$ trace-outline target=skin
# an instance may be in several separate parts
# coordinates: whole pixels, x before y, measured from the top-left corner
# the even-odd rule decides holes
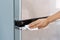
[[[53,15],[52,15],[45,19],[39,19],[27,25],[29,25],[29,28],[33,29],[31,28],[38,28],[36,27],[40,28],[38,29],[46,27],[48,24],[53,22],[58,19],[60,19],[60,11],[57,12]]]

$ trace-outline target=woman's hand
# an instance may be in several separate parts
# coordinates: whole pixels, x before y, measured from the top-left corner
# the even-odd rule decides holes
[[[29,24],[29,28],[38,28],[36,27],[40,28],[38,29],[46,27],[49,23],[50,22],[46,19],[48,18],[44,19],[39,19]]]
[[[56,14],[52,15],[45,19],[39,19],[29,24],[29,27],[32,28],[38,28],[36,27],[40,28],[44,28],[45,27],[50,23],[58,19],[60,19],[60,12],[59,10]]]

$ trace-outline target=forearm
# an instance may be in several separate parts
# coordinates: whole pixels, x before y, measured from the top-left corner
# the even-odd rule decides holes
[[[54,21],[58,19],[60,19],[60,11],[58,12],[53,15],[48,17],[47,19],[49,23]]]

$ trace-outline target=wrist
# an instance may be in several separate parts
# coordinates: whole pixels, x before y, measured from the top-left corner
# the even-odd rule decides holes
[[[48,23],[51,23],[53,21],[49,18],[46,19]]]

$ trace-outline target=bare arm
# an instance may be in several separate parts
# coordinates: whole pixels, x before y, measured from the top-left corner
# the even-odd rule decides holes
[[[58,19],[60,19],[60,11],[59,11],[53,15],[48,17],[47,19],[50,23]]]
[[[53,15],[48,17],[49,18],[44,19],[40,20],[42,19],[39,19],[29,24],[30,28],[34,28],[38,27],[39,29],[42,28],[46,27],[48,24],[58,19],[60,19],[60,11],[58,12]]]

